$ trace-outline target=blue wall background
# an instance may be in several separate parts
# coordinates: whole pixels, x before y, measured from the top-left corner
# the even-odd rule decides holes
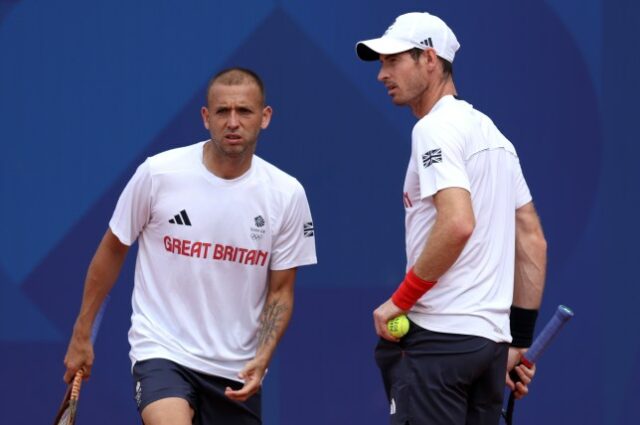
[[[84,273],[123,186],[139,162],[153,153],[207,138],[198,114],[208,77],[223,67],[237,64],[255,69],[264,77],[275,114],[270,128],[262,134],[257,153],[299,178],[306,187],[314,215],[320,264],[300,271],[295,315],[265,382],[265,424],[386,424],[388,409],[372,354],[375,339],[370,313],[394,288],[404,271],[402,186],[413,119],[409,110],[394,107],[375,78],[377,65],[356,61],[353,48],[356,40],[380,35],[398,13],[426,9],[441,16],[454,30],[463,45],[455,61],[455,78],[460,95],[491,116],[518,149],[549,240],[550,256],[547,286],[541,314],[541,326],[561,302],[574,308],[576,317],[542,359],[530,396],[517,405],[518,424],[637,424],[640,395],[640,324],[635,310],[640,298],[636,269],[639,258],[637,212],[640,205],[637,122],[640,61],[637,46],[640,5],[630,0],[416,1],[351,0],[218,2],[209,0],[163,1],[0,0],[0,263],[0,406],[7,424],[49,423],[62,395],[63,355],[80,300]],[[80,423],[139,423],[131,393],[127,340],[134,255],[130,256],[116,287],[96,347],[95,373],[83,390]]]

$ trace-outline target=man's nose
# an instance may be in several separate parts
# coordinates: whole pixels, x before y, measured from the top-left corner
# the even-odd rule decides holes
[[[385,69],[384,66],[381,65],[377,77],[378,81],[384,82],[383,81],[388,78],[388,74]]]
[[[239,119],[238,115],[236,111],[231,111],[229,117],[229,119],[227,125],[230,128],[237,128],[239,125]]]

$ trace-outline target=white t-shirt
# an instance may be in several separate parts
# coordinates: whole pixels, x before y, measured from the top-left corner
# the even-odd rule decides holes
[[[424,248],[436,218],[436,210],[432,196],[442,189],[455,187],[465,189],[470,192],[476,223],[474,231],[456,262],[414,306],[408,316],[419,325],[432,331],[479,336],[498,342],[510,342],[509,311],[513,296],[515,249],[515,210],[531,201],[531,196],[521,170],[518,157],[512,144],[503,136],[490,119],[467,103],[450,96],[444,96],[415,126],[412,133],[412,152],[405,180],[404,193],[407,261],[407,269],[413,266]]]
[[[164,152],[149,158],[139,167],[121,195],[110,223],[110,228],[123,244],[131,245],[137,238],[139,245],[132,302],[132,324],[129,334],[131,363],[150,358],[166,358],[194,370],[238,381],[238,373],[246,363],[254,357],[257,347],[256,333],[266,296],[269,270],[283,270],[316,263],[314,228],[304,189],[298,181],[255,155],[251,167],[244,175],[232,180],[218,178],[207,170],[203,163],[204,142]]]

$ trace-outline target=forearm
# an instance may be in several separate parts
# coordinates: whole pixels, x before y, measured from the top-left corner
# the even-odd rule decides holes
[[[282,271],[280,272],[272,272],[269,290],[261,316],[257,336],[258,344],[256,354],[256,359],[265,365],[269,364],[277,346],[285,331],[292,316],[294,298],[293,287],[293,282],[296,271]]]
[[[515,264],[513,305],[527,309],[539,309],[545,284],[547,256],[547,245],[540,222],[532,205],[519,209],[516,216],[516,243]]]
[[[449,188],[437,193],[434,197],[434,202],[437,212],[436,220],[428,236],[424,247],[403,281],[392,297],[393,303],[399,308],[405,311],[409,310],[425,292],[431,289],[439,279],[456,261],[463,250],[475,227],[475,221],[469,192],[460,188]]]
[[[93,358],[93,348],[90,340],[91,330],[96,315],[106,296],[113,286],[116,280],[126,255],[128,247],[120,242],[111,231],[107,230],[90,264],[86,277],[81,308],[75,323],[64,362],[67,369],[64,379],[68,384],[78,369],[83,367],[85,379],[90,375]]]
[[[455,230],[448,219],[437,221],[426,243],[425,247],[406,275],[402,282],[390,299],[399,310],[407,311],[428,291],[436,284],[438,279],[452,266],[462,251],[468,239],[468,235],[463,236],[455,234]],[[393,309],[386,312],[393,313]],[[384,318],[388,319],[385,313]]]
[[[447,217],[443,217],[437,220],[428,238],[424,248],[413,266],[415,273],[424,280],[432,281],[436,281],[453,265],[460,255],[466,244],[471,234],[473,227],[471,223],[461,226],[456,223],[448,222]]]
[[[511,345],[520,348],[525,348],[530,346],[533,338],[538,312],[541,302],[545,279],[546,263],[546,243],[539,220],[532,203],[529,203],[516,210],[516,231],[514,277],[514,294],[511,307],[510,320],[511,334],[513,339]]]
[[[80,337],[89,337],[91,327],[97,313],[105,298],[112,288],[116,281],[125,258],[128,247],[122,245],[112,233],[109,229],[104,236],[89,266],[85,280],[81,307],[74,326],[74,332]]]

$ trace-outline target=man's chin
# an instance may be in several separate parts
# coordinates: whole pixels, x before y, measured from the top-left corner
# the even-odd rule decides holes
[[[229,158],[241,158],[248,155],[251,155],[255,149],[255,144],[247,143],[228,143],[225,141],[221,142],[218,142],[214,144],[217,151],[221,154]]]
[[[246,152],[246,148],[242,147],[227,147],[223,149],[223,151],[227,156],[232,157],[238,157],[243,156]]]
[[[228,145],[222,147],[222,150],[227,157],[236,158],[240,158],[253,153],[253,151],[250,146],[242,145]]]

